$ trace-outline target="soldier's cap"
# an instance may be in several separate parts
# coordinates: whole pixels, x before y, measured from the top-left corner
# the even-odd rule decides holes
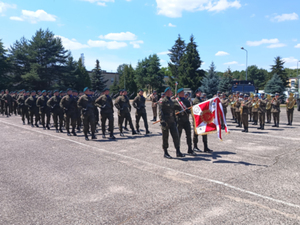
[[[240,96],[243,96],[243,93],[240,93]]]
[[[202,93],[202,96],[206,96],[206,93]]]
[[[38,90],[38,92],[41,92],[41,90]]]
[[[78,93],[78,91],[76,90],[72,90],[72,92]]]
[[[222,92],[221,91],[217,91],[218,94]]]
[[[65,91],[69,92],[67,91],[73,91],[71,90],[73,89],[69,88]]]
[[[9,90],[7,89],[6,89],[5,92]]]
[[[93,92],[95,91],[91,89],[90,91]]]
[[[265,93],[261,93],[261,95],[265,95]]]
[[[255,94],[254,97],[258,97],[258,94]]]
[[[58,90],[54,90],[53,93],[60,92]]]
[[[236,94],[239,94],[241,92],[237,91],[236,90]]]
[[[47,90],[43,90],[42,93],[45,93],[46,91]]]
[[[65,92],[61,90],[59,93],[61,93],[59,94],[63,93]]]
[[[200,92],[202,92],[200,88],[198,88],[195,92],[195,93]]]
[[[30,91],[26,91],[26,93],[30,93]]]
[[[169,90],[171,90],[171,88],[169,87],[167,87],[164,92],[165,93]]]
[[[220,94],[220,97],[223,97],[223,94]]]
[[[249,97],[249,95],[245,94],[244,97]]]
[[[275,96],[279,96],[279,93],[275,93]]]
[[[103,93],[105,91],[109,91],[111,89],[107,88],[104,88]]]
[[[182,88],[181,88],[177,90],[177,94],[185,90]]]
[[[35,93],[36,91],[35,90],[31,90],[31,93]]]
[[[139,93],[140,92],[142,91],[143,93],[143,89],[139,89]]]
[[[123,89],[122,92],[127,92],[127,90],[125,89]]]
[[[164,91],[163,93],[162,91],[161,95],[165,95]]]
[[[155,90],[153,90],[153,93],[158,92]]]
[[[86,86],[83,90],[83,92],[85,92],[90,89],[87,87]]]

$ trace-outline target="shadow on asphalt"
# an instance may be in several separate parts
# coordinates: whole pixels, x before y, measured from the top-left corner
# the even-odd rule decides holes
[[[220,163],[235,164],[239,164],[247,166],[260,166],[267,167],[267,165],[262,165],[250,163],[242,161],[234,162],[236,161],[222,160],[216,160],[218,161],[213,161],[213,163]]]

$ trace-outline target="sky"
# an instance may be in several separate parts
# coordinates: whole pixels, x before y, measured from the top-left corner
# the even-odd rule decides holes
[[[161,66],[166,67],[169,60],[168,54],[179,34],[188,44],[191,35],[193,35],[198,46],[198,51],[203,62],[200,68],[207,70],[213,61],[218,71],[225,72],[229,67],[232,71],[239,70],[245,70],[246,66],[255,65],[270,71],[270,66],[274,64],[274,58],[280,56],[285,62],[285,68],[297,68],[297,63],[300,59],[300,0],[281,1],[277,0],[49,0],[45,1],[19,0],[0,0],[0,37],[6,48],[23,37],[30,39],[38,29],[48,29],[62,39],[64,47],[72,52],[72,56],[77,60],[83,52],[85,59],[85,65],[88,70],[94,69],[96,59],[100,60],[101,69],[110,72],[116,72],[118,66],[124,63],[136,67],[137,63],[150,55],[157,54],[160,59]],[[248,52],[248,61],[245,59]],[[242,50],[242,47],[248,51]]]

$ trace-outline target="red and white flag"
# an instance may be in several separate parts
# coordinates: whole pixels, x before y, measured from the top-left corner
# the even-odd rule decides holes
[[[216,97],[203,102],[198,104],[192,107],[192,113],[194,121],[194,127],[196,134],[201,135],[203,135],[213,133],[218,133],[218,137],[222,140],[221,133],[221,119],[223,119],[225,127],[225,131],[226,133],[230,132],[228,130],[226,121],[221,102],[219,98],[220,97]]]

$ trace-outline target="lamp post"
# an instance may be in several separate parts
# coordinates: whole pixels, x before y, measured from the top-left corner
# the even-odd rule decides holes
[[[248,56],[248,51],[243,47],[241,47],[241,49],[246,51],[246,82],[247,80],[247,70]]]

